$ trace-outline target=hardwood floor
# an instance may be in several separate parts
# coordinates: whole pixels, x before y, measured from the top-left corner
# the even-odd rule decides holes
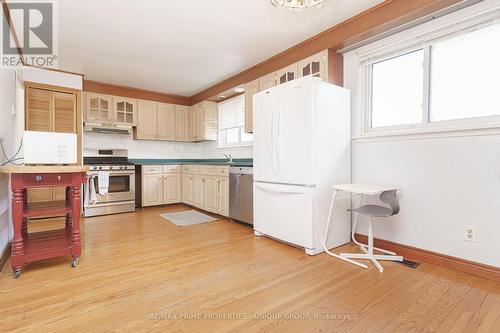
[[[161,218],[159,214],[167,211],[184,210],[185,206],[177,206],[143,209],[133,213],[85,219],[82,223],[83,253],[78,267],[72,270],[69,257],[26,265],[20,278],[13,280],[9,262],[0,276],[0,332],[80,332],[245,332],[416,332],[427,331],[450,332],[495,332],[500,326],[500,283],[424,263],[414,270],[397,263],[384,262],[385,272],[381,274],[371,266],[366,271],[323,254],[311,257],[299,249],[265,238],[254,237],[251,228],[225,220],[182,228],[177,227]],[[33,223],[29,230],[40,228]],[[354,250],[349,244],[343,250]],[[54,226],[63,222],[51,222]]]

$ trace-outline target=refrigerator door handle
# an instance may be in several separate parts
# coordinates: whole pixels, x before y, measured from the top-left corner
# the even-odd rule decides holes
[[[273,175],[276,175],[276,170],[275,163],[276,165],[275,156],[275,112],[273,109],[271,117],[271,155],[272,169]]]
[[[277,131],[276,129],[277,135],[276,150],[277,170],[280,171],[281,169],[281,160],[280,162],[281,156],[280,151],[281,147],[280,128],[281,112],[282,111],[278,110],[277,123],[276,128],[277,126]]]
[[[265,191],[277,193],[286,194],[305,194],[305,192],[300,190],[294,190],[288,189],[284,190],[279,188],[280,187],[275,187],[271,185],[257,184],[255,185],[257,190],[258,189]]]

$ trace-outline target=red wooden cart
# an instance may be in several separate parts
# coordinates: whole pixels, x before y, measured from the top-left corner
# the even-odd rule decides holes
[[[19,278],[23,265],[31,262],[68,255],[72,256],[72,267],[76,267],[81,253],[80,232],[79,226],[81,203],[81,185],[85,182],[87,167],[81,166],[9,166],[0,168],[0,173],[11,173],[12,203],[12,220],[14,233],[12,242],[11,263],[14,278]],[[66,187],[66,200],[28,204],[26,190],[30,188],[40,188],[43,187]],[[65,229],[28,233],[27,222],[29,218],[49,216],[66,216]]]

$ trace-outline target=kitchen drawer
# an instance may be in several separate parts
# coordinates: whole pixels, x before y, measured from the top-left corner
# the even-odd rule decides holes
[[[182,168],[182,172],[188,174],[194,173],[193,172],[193,166],[191,165],[183,165]]]
[[[227,167],[223,166],[225,167],[220,167],[220,176],[227,177],[229,176],[229,167]]]
[[[141,168],[143,168],[143,174],[161,174],[163,171],[163,169],[161,165],[145,165]]]
[[[72,178],[71,174],[65,173],[57,174],[53,173],[49,174],[44,174],[24,174],[23,179],[26,186],[42,186],[46,185],[50,186],[65,185],[71,184],[71,178]]]
[[[192,173],[197,174],[206,174],[206,170],[205,166],[197,165],[193,165],[192,168]]]
[[[164,165],[163,168],[163,173],[177,173],[181,171],[181,166],[179,165]]]
[[[205,169],[205,173],[206,175],[210,175],[219,176],[221,172],[221,167],[217,166],[206,166]]]

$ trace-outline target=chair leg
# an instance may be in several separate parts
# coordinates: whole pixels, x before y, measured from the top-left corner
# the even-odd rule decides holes
[[[373,254],[373,218],[370,216],[368,228],[368,253],[371,257]]]

